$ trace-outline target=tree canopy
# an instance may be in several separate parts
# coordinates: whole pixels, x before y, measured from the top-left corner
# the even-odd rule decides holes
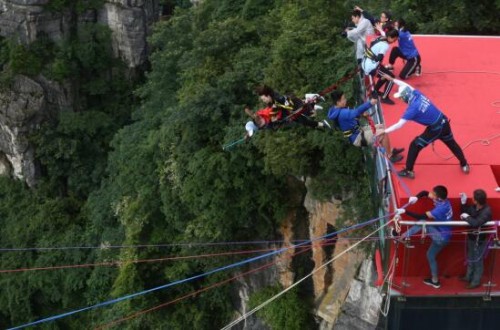
[[[151,68],[138,89],[115,75],[121,65],[110,58],[109,31],[101,27],[86,26],[71,40],[47,48],[19,46],[2,40],[0,62],[11,70],[26,74],[43,74],[60,81],[72,80],[80,89],[79,112],[61,114],[32,137],[43,174],[36,189],[30,191],[20,183],[6,178],[0,179],[0,248],[26,247],[103,246],[99,249],[40,250],[0,252],[0,265],[3,270],[63,265],[120,262],[117,267],[92,267],[6,273],[0,276],[3,293],[0,302],[0,325],[7,327],[83,307],[199,274],[248,257],[235,255],[213,258],[191,258],[153,262],[135,261],[227,252],[229,247],[220,245],[201,246],[197,243],[278,239],[278,226],[287,213],[301,205],[296,197],[300,178],[311,178],[309,187],[319,200],[336,196],[343,201],[348,217],[366,219],[374,215],[363,151],[350,146],[338,132],[300,127],[260,132],[249,141],[227,152],[220,146],[243,136],[245,123],[244,106],[260,107],[254,88],[263,82],[282,92],[292,92],[301,97],[305,92],[318,92],[351,71],[355,65],[352,44],[340,36],[344,20],[348,18],[354,4],[350,0],[334,6],[330,1],[206,0],[194,7],[179,1],[172,17],[156,24],[149,42],[153,50],[150,58]],[[499,2],[472,7],[472,1],[452,1],[446,7],[427,1],[386,1],[370,8],[373,13],[389,5],[395,14],[404,13],[407,21],[415,24],[414,33],[491,33],[500,30],[490,11],[499,7]],[[143,314],[124,323],[124,327],[181,329],[188,326],[198,329],[220,328],[232,318],[231,287],[226,285],[198,294],[155,312]],[[56,321],[58,327],[83,328],[101,325],[172,300],[231,277],[229,273],[219,273],[192,282]],[[286,320],[278,307],[263,317],[277,327],[287,328]],[[341,86],[352,102],[356,102],[356,80]],[[287,309],[303,308],[300,299],[293,295],[283,302]],[[34,72],[22,72],[26,61],[35,63]],[[52,10],[60,10],[70,2],[54,2]],[[307,318],[300,311],[296,321],[303,325]],[[256,301],[276,290],[270,288],[252,301]],[[106,246],[128,246],[117,250]],[[40,49],[48,49],[50,57]]]

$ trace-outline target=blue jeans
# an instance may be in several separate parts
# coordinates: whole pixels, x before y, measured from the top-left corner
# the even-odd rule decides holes
[[[427,252],[427,257],[429,264],[431,272],[432,277],[438,277],[438,267],[436,257],[441,250],[448,244],[449,239],[444,239],[438,229],[434,225],[426,227],[428,236],[430,235],[432,242]],[[403,238],[409,237],[418,233],[422,231],[422,226],[416,225],[410,227],[408,231],[403,234]]]

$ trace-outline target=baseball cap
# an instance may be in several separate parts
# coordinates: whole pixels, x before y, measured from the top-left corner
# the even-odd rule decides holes
[[[397,92],[393,94],[394,98],[400,98],[404,101],[408,103],[409,99],[410,99],[411,93],[412,91],[410,87],[406,86],[402,85],[404,86],[399,86],[398,92]]]

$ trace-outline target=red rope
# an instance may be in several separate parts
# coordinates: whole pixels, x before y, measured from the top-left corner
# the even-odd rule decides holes
[[[112,327],[117,324],[137,317],[146,313],[154,311],[172,304],[200,293],[222,285],[230,282],[234,280],[250,274],[270,267],[277,263],[279,260],[277,259],[264,265],[246,272],[240,274],[228,279],[211,285],[190,293],[175,299],[167,302],[148,309],[143,310],[122,318],[100,326],[94,329],[98,330],[105,329]],[[308,247],[298,252],[286,257],[291,258],[297,255],[305,252],[311,249],[311,247]]]
[[[357,66],[355,69],[348,74],[344,76],[344,77],[340,79],[335,83],[326,88],[319,93],[319,95],[324,96],[334,90],[338,88],[338,86],[353,78],[360,70],[359,66],[358,68]]]
[[[151,259],[140,259],[119,261],[115,261],[96,263],[81,264],[65,265],[54,266],[40,267],[29,268],[9,269],[0,270],[0,273],[13,273],[29,271],[52,270],[58,269],[81,268],[100,266],[119,266],[123,264],[132,263],[143,263],[176,260],[199,258],[215,257],[220,256],[235,255],[244,254],[248,254],[271,251],[275,250],[277,249],[260,249],[256,250],[252,250],[232,251],[219,253],[198,255],[182,256],[170,257]]]

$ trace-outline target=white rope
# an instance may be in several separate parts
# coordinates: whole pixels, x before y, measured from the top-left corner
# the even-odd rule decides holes
[[[390,307],[390,289],[392,286],[393,278],[394,278],[396,259],[396,251],[393,255],[391,263],[383,282],[384,283],[388,282],[387,283],[387,291],[385,295],[385,303],[383,308],[378,307],[381,313],[384,317],[387,317]],[[380,295],[382,290],[383,286],[384,285],[382,285],[379,291]]]
[[[369,234],[358,242],[353,245],[340,253],[336,256],[324,264],[290,286],[282,291],[261,304],[224,327],[220,330],[226,330],[231,328],[235,325],[244,320],[270,303],[283,295],[313,275],[320,270],[324,268],[330,264],[335,260],[354,248],[385,227],[391,222],[389,221],[381,226],[376,230]]]

